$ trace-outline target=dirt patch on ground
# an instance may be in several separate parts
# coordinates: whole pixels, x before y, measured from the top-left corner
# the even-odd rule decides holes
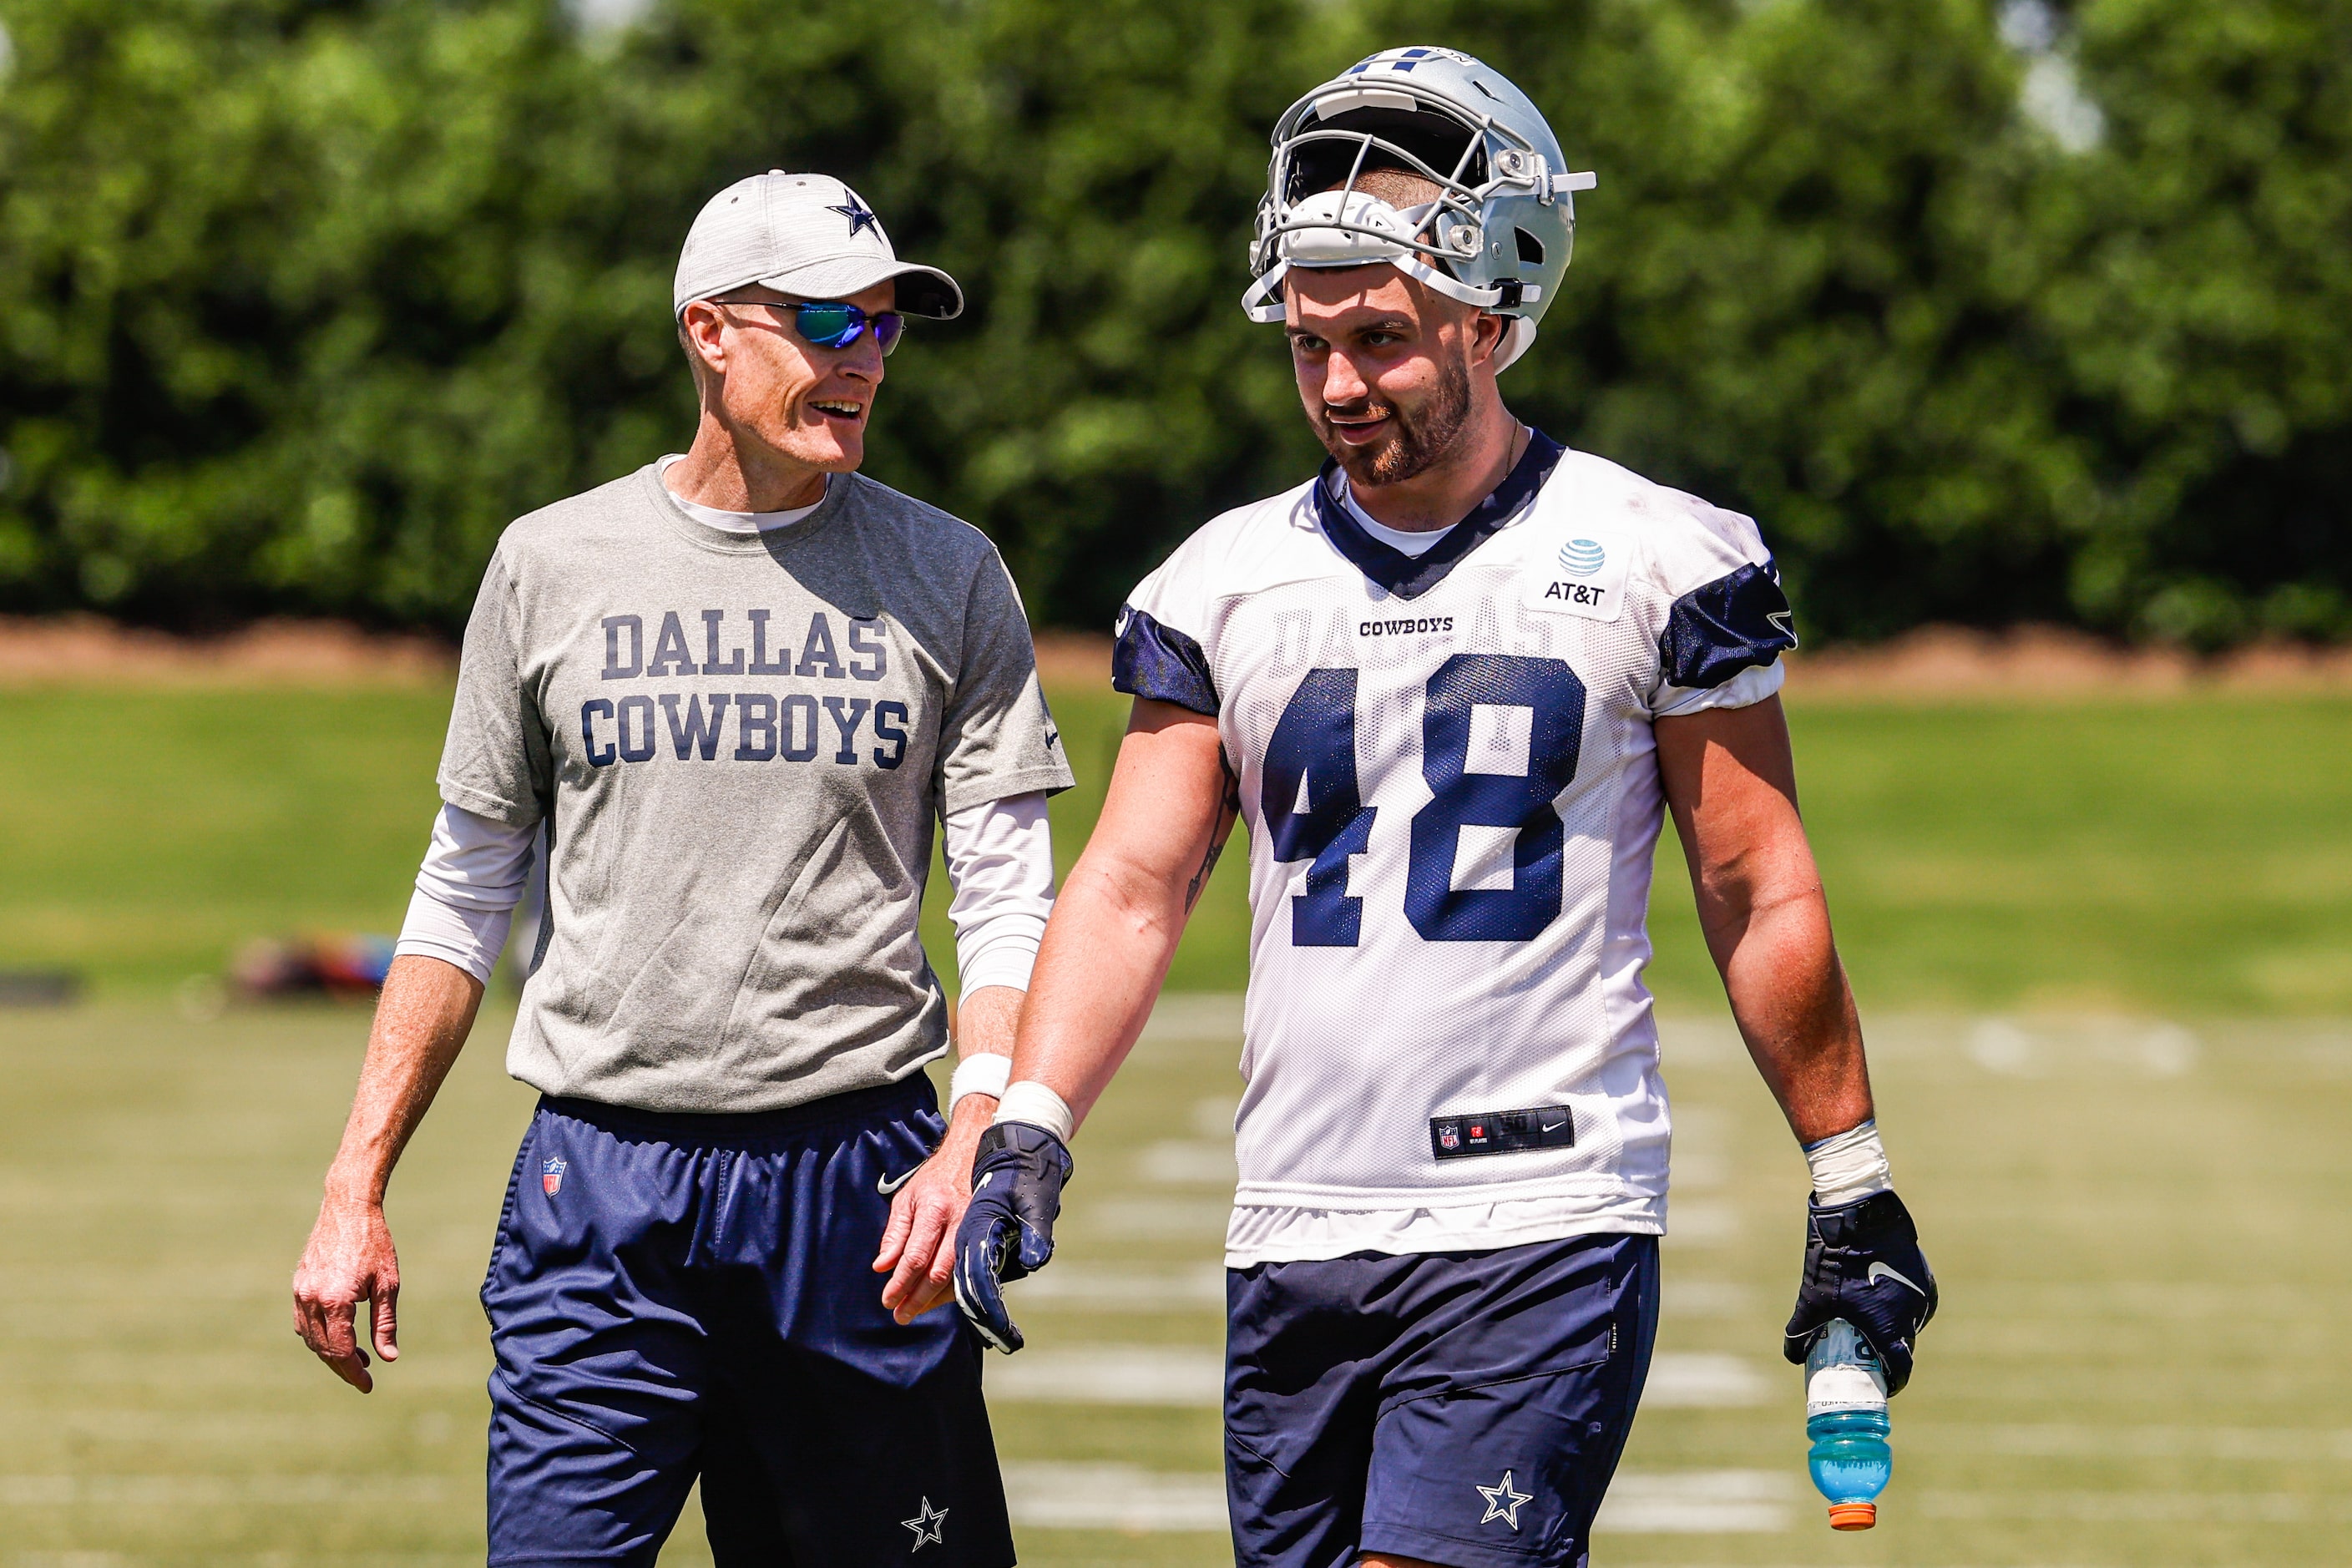
[[[415,686],[446,682],[456,670],[456,651],[445,643],[424,637],[371,633],[340,622],[267,620],[216,637],[186,637],[118,626],[97,616],[75,616],[53,618],[0,617],[0,686],[137,684],[205,686]]]
[[[2176,648],[2121,647],[2074,630],[2039,626],[1993,633],[1932,626],[1869,647],[1838,648],[1790,656],[1790,692],[1810,697],[1931,700],[1983,697],[2061,700],[2135,695],[2163,696],[2192,691],[2352,692],[2352,647],[2314,647],[2302,645],[2257,645],[2207,659]]]
[[[1065,689],[1076,689],[1110,692],[1112,638],[1101,634],[1046,630],[1039,632],[1035,638],[1039,673],[1045,684]]]
[[[1928,626],[1874,647],[1791,655],[1790,688],[1797,695],[1829,699],[1940,700],[1982,698],[2062,700],[2196,691],[2352,692],[2352,648],[2261,645],[2207,660],[2176,649],[2124,647],[2059,627],[2029,627],[1999,634]],[[417,686],[447,682],[456,668],[456,649],[434,637],[373,633],[334,621],[269,620],[217,637],[194,637],[120,626],[93,616],[48,618],[0,617],[0,686],[142,683],[161,685]],[[1112,639],[1097,634],[1048,631],[1036,637],[1041,676],[1056,689],[1108,691]]]
[[[1999,633],[1932,626],[1871,647],[1802,652],[1790,657],[1789,690],[1803,698],[1934,700],[1978,699],[2063,700],[2216,690],[2352,692],[2352,647],[2316,648],[2296,645],[2263,645],[2206,659],[2179,649],[2122,647],[2064,627],[2032,626]],[[1050,684],[1103,689],[1108,686],[1111,640],[1097,635],[1048,632],[1038,637],[1040,672]]]

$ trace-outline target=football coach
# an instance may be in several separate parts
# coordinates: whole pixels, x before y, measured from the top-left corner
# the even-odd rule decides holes
[[[906,317],[953,318],[962,296],[944,271],[899,260],[873,211],[837,179],[771,172],[720,191],[694,221],[675,277],[674,312],[700,400],[691,448],[512,523],[489,563],[467,632],[431,842],[293,1295],[299,1335],[340,1377],[368,1391],[370,1353],[394,1360],[398,1263],[382,1205],[392,1169],[466,1039],[542,834],[547,905],[508,1055],[510,1072],[543,1093],[516,1160],[482,1292],[494,1349],[488,1468],[489,1564],[652,1564],[698,1478],[719,1564],[925,1563],[1002,1568],[1014,1560],[972,1335],[943,1302],[975,1145],[1003,1089],[1014,1021],[1054,890],[1044,797],[1073,782],[1038,686],[1028,625],[1002,560],[976,530],[860,475],[866,424]],[[963,987],[956,1076],[944,1121],[922,1068],[949,1049],[949,1005],[917,936],[936,822],[943,828]]]

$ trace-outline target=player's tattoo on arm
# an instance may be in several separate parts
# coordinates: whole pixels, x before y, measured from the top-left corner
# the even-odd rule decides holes
[[[1238,775],[1221,747],[1220,759],[1224,783],[1223,794],[1202,862],[1187,886],[1183,907],[1189,916],[1211,875],[1241,811]]]

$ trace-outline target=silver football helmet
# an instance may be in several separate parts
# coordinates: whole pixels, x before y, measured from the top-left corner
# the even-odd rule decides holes
[[[1285,320],[1281,281],[1290,268],[1337,268],[1384,261],[1451,298],[1509,319],[1497,369],[1523,355],[1569,265],[1574,229],[1572,192],[1594,188],[1594,174],[1566,172],[1559,144],[1541,113],[1513,83],[1473,57],[1449,48],[1405,47],[1379,52],[1303,96],[1283,115],[1273,134],[1273,157],[1250,253],[1255,281],[1242,300],[1250,320],[1266,323]],[[1402,210],[1356,186],[1366,173],[1385,169],[1420,175],[1439,186],[1438,200]]]

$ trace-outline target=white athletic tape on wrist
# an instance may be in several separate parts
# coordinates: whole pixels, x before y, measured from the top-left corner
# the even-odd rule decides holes
[[[949,1114],[952,1118],[956,1104],[965,1096],[975,1093],[1001,1098],[1009,1081],[1012,1064],[1010,1056],[991,1052],[976,1052],[960,1060],[951,1076]]]
[[[1891,1188],[1891,1171],[1874,1118],[1851,1130],[1805,1148],[1815,1201],[1825,1207],[1848,1204]]]
[[[1074,1135],[1076,1117],[1068,1104],[1051,1088],[1031,1079],[1011,1084],[1002,1094],[994,1122],[1021,1121],[1046,1129],[1066,1144]]]

